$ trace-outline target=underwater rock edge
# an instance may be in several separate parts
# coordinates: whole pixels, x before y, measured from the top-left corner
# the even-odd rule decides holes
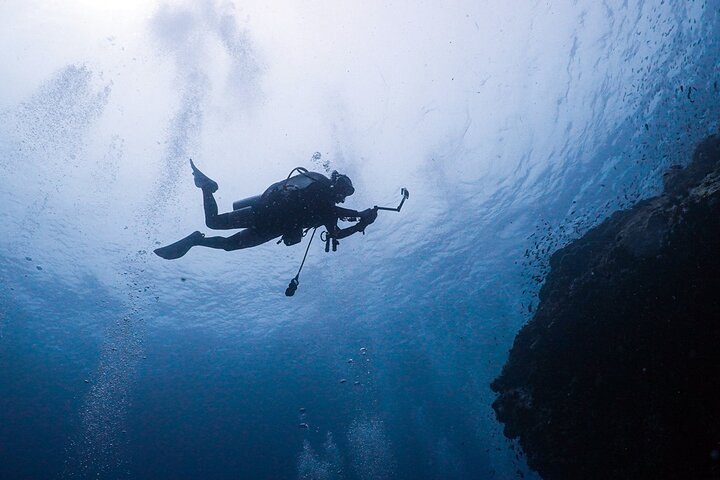
[[[547,480],[583,478],[720,478],[720,258],[720,137],[712,135],[698,145],[687,168],[673,167],[664,175],[664,193],[616,213],[581,237],[553,254],[534,317],[519,331],[501,374],[490,386],[498,395],[492,406],[508,438],[518,438],[530,466]]]

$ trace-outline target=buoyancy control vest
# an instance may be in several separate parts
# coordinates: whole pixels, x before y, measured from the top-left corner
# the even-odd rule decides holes
[[[264,232],[281,234],[283,242],[287,245],[292,245],[300,242],[303,235],[303,229],[320,226],[332,220],[335,204],[333,200],[332,183],[330,179],[320,173],[305,171],[300,174],[275,183],[268,187],[260,197],[255,206],[256,218],[256,228]]]

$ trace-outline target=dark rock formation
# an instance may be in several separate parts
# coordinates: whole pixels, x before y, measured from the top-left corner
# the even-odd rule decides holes
[[[498,396],[493,406],[509,438],[518,438],[531,466],[546,479],[697,479],[720,478],[720,138],[712,136],[699,145],[688,168],[672,167],[665,177],[665,193],[616,213],[582,237],[556,252],[550,260],[551,270],[540,293],[540,303],[532,320],[519,331],[501,375],[491,385]]]

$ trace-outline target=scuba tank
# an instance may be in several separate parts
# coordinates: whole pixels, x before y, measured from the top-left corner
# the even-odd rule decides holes
[[[233,210],[239,210],[244,208],[251,207],[257,204],[261,197],[261,195],[258,195],[250,197],[244,199],[233,202]]]

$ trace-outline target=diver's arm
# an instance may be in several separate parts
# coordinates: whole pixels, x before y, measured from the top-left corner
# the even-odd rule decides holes
[[[333,225],[325,225],[332,237],[336,239],[341,239],[349,236],[355,233],[363,232],[367,226],[374,222],[377,217],[377,210],[373,209],[367,209],[361,212],[353,211],[355,210],[344,209],[340,207],[336,207],[336,213],[340,212],[343,218],[353,217],[360,218],[360,221],[354,225],[344,229],[340,229],[337,225],[337,221],[335,221]]]
[[[368,225],[374,222],[377,216],[377,210],[374,208],[369,208],[362,211],[358,211],[335,206],[335,215],[337,218],[350,219],[360,219],[361,223],[364,222]]]
[[[355,233],[364,231],[365,226],[363,224],[362,228],[360,223],[356,224],[344,229],[340,229],[339,227],[335,226],[334,230],[328,230],[328,232],[331,232],[331,237],[337,239],[342,239],[347,237]]]
[[[335,205],[334,209],[336,218],[346,218],[348,219],[353,218],[357,218],[361,216],[361,213],[355,210],[343,208]]]

